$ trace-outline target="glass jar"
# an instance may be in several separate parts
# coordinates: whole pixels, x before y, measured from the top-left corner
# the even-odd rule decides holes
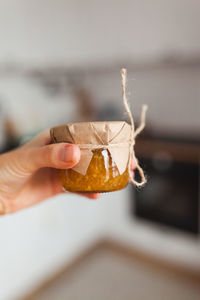
[[[72,169],[64,170],[59,170],[59,175],[62,185],[66,191],[75,192],[99,193],[106,192],[116,191],[125,188],[129,181],[129,176],[128,167],[121,175],[118,169],[108,150],[106,149],[96,149],[92,151],[93,155],[86,173],[85,176],[79,173]]]
[[[71,169],[65,170],[59,170],[59,176],[65,191],[86,193],[103,192],[109,192],[122,189],[129,183],[129,174],[128,167],[130,151],[131,126],[127,123],[123,121],[113,121],[111,122],[94,122],[72,123],[55,127],[51,129],[51,138],[53,143],[70,143],[78,145],[81,151],[81,157],[79,163]]]

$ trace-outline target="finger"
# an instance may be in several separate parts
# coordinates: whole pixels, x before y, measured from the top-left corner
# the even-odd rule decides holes
[[[36,204],[46,199],[55,195],[63,192],[62,187],[57,172],[57,170],[49,168],[43,168],[38,171],[32,176],[31,175],[31,180],[29,180],[23,185],[23,189],[18,193],[15,192],[13,196],[8,199],[0,199],[0,214],[5,214],[12,213],[25,208]],[[2,210],[1,208],[2,205]]]
[[[87,198],[95,200],[97,199],[102,195],[99,193],[80,193],[78,194]]]
[[[41,168],[48,167],[59,169],[66,169],[71,168],[79,162],[80,158],[80,151],[79,147],[73,144],[59,143],[57,144],[53,144],[41,147],[22,148],[18,148],[17,150],[5,154],[1,156],[2,163],[5,167],[7,173],[15,175],[19,178],[23,177],[27,175],[30,175],[36,171]]]
[[[135,176],[135,174],[133,170],[131,172],[131,178],[134,178]],[[129,182],[131,182],[131,179],[129,179]]]
[[[97,199],[102,195],[99,193],[73,193],[90,199]],[[61,190],[62,188],[61,192],[62,192],[70,194],[71,192],[68,191],[64,189],[63,188],[62,186]]]
[[[6,202],[0,201],[0,215],[4,215],[6,214],[13,213],[20,210],[31,206],[34,205],[43,200],[43,196],[40,200],[40,198],[37,198],[37,201],[35,201],[35,197],[32,197],[30,196],[23,205],[22,207],[22,205],[20,197],[19,197],[13,201],[8,201]],[[94,200],[98,199],[101,195],[100,193],[79,193],[78,195]],[[57,190],[55,194],[59,194],[63,193],[63,190],[61,186],[60,186],[59,190]],[[43,195],[39,195],[40,197]],[[45,196],[44,198],[46,198]]]
[[[80,158],[80,150],[78,146],[73,144],[59,143],[57,144],[53,144],[41,147],[27,149],[24,154],[23,150],[19,155],[19,160],[22,166],[24,167],[25,171],[33,172],[41,168],[45,167],[49,167],[59,169],[68,169],[73,167],[79,162]]]
[[[134,170],[136,167],[137,161],[136,157],[135,159],[132,159],[131,162],[131,170]]]

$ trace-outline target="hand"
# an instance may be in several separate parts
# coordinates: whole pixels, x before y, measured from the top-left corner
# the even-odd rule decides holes
[[[51,141],[49,131],[46,131],[35,138],[28,143],[17,149],[7,153],[0,155],[0,214],[13,213],[26,207],[31,206],[47,198],[57,194],[63,192],[62,187],[57,176],[57,169],[66,169],[71,168],[79,162],[80,158],[80,151],[78,146],[64,143],[50,144]],[[87,194],[87,198],[95,199],[99,197],[99,194]]]

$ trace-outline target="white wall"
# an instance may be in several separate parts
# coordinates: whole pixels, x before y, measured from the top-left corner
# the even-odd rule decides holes
[[[169,66],[161,68],[152,68],[145,70],[127,70],[127,93],[133,114],[136,120],[139,120],[142,104],[145,103],[148,105],[149,109],[147,113],[147,125],[154,133],[157,132],[167,134],[170,136],[192,138],[198,138],[200,125],[199,117],[200,113],[200,66]],[[88,74],[86,80],[85,84],[93,93],[98,106],[101,107],[109,101],[121,111],[121,116],[123,116],[124,109],[121,96],[121,83],[120,70],[114,72],[110,71],[107,74],[103,72],[96,76]]]
[[[119,58],[139,59],[158,56],[173,51],[184,54],[199,53],[200,49],[200,41],[199,36],[200,20],[199,16],[200,4],[199,0],[137,0],[111,1],[103,0],[99,1],[91,0],[75,0],[71,1],[63,0],[34,0],[0,0],[0,61],[16,61],[33,64],[35,63],[60,62],[67,65],[87,64],[93,62],[98,63],[104,60],[113,61]]]
[[[190,55],[200,53],[200,37],[199,33],[200,23],[199,13],[200,9],[200,2],[196,0],[155,0],[147,1],[143,0],[107,1],[81,0],[67,1],[37,0],[33,1],[19,0],[0,0],[0,64],[4,62],[19,62],[32,65],[43,65],[57,63],[68,66],[96,64],[119,61],[136,61],[152,59],[173,52],[180,56],[181,54]],[[155,127],[168,128],[170,132],[178,131],[198,134],[199,120],[200,75],[199,70],[168,70],[144,74],[129,74],[130,84],[135,113],[139,115],[140,105],[144,102],[149,104],[150,109],[148,115],[148,119]],[[91,89],[94,85],[95,95],[101,103],[111,97],[119,99],[121,93],[119,80],[116,73],[113,81],[111,77],[100,78],[102,85],[97,79],[89,82]],[[16,91],[10,81],[9,96],[12,100],[18,97],[24,107],[31,106],[30,99],[37,98],[32,102],[33,110],[38,108],[36,103],[39,98],[37,87],[25,95]],[[0,91],[5,95],[3,83],[1,78],[0,85]],[[27,114],[28,121],[36,116]],[[68,100],[68,108],[75,109],[70,105]],[[13,113],[16,115],[15,104]],[[28,129],[26,125],[21,127]]]
[[[52,96],[39,82],[20,76],[15,75],[7,76],[2,74],[0,78],[0,103],[4,109],[4,114],[12,123],[15,129],[17,135],[22,136],[40,131],[58,125],[62,123],[71,122],[76,119],[77,112],[77,107],[70,89],[69,89],[63,93],[57,94]],[[0,137],[1,135],[1,126],[0,128]]]
[[[107,1],[81,0],[67,1],[37,0],[33,1],[19,0],[0,0],[0,64],[4,62],[16,62],[39,66],[56,63],[68,66],[87,65],[119,61],[137,61],[158,58],[171,53],[187,55],[200,54],[200,37],[199,33],[200,23],[199,13],[200,9],[200,0],[155,0],[147,1],[143,0]],[[169,126],[169,131],[173,132],[174,130],[198,134],[199,122],[199,116],[200,79],[199,70],[177,70],[176,72],[170,71],[141,74],[130,74],[129,79],[137,79],[130,82],[129,86],[133,91],[132,96],[135,113],[139,114],[141,103],[146,102],[150,107],[148,118],[156,128]],[[110,94],[112,98],[121,96],[120,85],[115,73],[115,82],[109,77],[103,80],[103,84],[90,82],[90,88],[95,84],[95,94],[103,104],[103,97],[107,100]],[[16,94],[15,98],[19,96],[22,102],[26,101],[30,108],[30,95]],[[38,91],[32,90],[32,96],[39,99]],[[13,88],[9,90],[9,95],[15,100],[11,91],[17,92]],[[0,86],[0,92],[3,91],[1,79]],[[31,119],[27,114],[27,120]],[[25,124],[24,128],[29,128]]]

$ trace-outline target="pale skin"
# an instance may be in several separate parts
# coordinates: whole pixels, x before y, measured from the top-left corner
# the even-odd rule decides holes
[[[75,145],[65,143],[51,144],[51,140],[49,131],[45,131],[26,144],[14,150],[1,155],[0,156],[0,214],[4,214],[13,213],[17,211],[36,204],[50,197],[63,192],[61,184],[57,175],[57,169],[68,169],[73,167],[79,162],[81,155],[79,147]],[[101,194],[92,193],[83,195],[91,199],[98,199]]]

